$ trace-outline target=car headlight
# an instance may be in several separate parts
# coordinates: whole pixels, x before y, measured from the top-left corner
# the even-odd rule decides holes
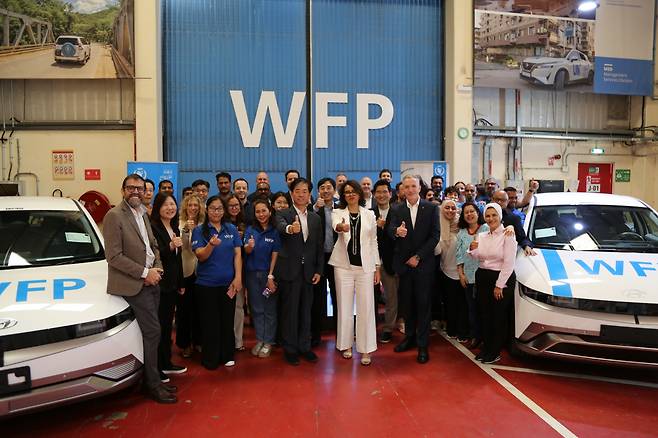
[[[552,68],[556,66],[556,64],[539,64],[534,66],[534,69],[543,69]]]

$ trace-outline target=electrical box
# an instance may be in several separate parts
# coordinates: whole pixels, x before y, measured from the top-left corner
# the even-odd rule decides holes
[[[18,196],[22,190],[21,184],[18,182],[0,181],[0,196]]]

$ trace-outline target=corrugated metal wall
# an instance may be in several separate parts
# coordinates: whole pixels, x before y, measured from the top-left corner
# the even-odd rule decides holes
[[[611,130],[628,129],[630,117],[629,106],[631,101],[629,96],[607,95],[588,93],[580,93],[558,92],[546,90],[522,90],[519,111],[519,124],[525,129],[553,129],[577,131],[582,130]],[[495,126],[508,127],[515,127],[515,89],[474,88],[474,107],[477,118],[484,118]]]
[[[135,120],[134,80],[104,80],[100,79],[80,80],[59,80],[0,80],[0,120],[8,121],[12,116],[21,121],[33,123],[45,122],[54,123],[99,122],[103,123],[119,121],[128,122]]]
[[[323,149],[313,148],[314,175],[335,175],[337,171],[345,171],[349,177],[366,175],[376,178],[379,170],[385,167],[399,173],[400,161],[441,159],[443,153],[442,142],[442,94],[443,86],[442,63],[442,44],[443,34],[440,2],[429,0],[398,1],[384,0],[354,1],[333,0],[313,0],[313,86],[316,91],[348,92],[348,105],[332,105],[331,114],[347,116],[347,128],[329,128],[329,148]],[[369,131],[369,149],[356,149],[356,93],[372,93],[384,95],[390,99],[395,111],[393,119],[386,128]],[[370,106],[370,118],[378,117],[381,111],[375,104]]]
[[[274,189],[283,188],[283,171],[296,167],[306,174],[309,95],[305,101],[292,149],[277,148],[269,116],[266,120],[259,148],[244,148],[229,91],[242,89],[249,120],[252,125],[262,90],[275,91],[284,126],[287,120],[293,92],[307,92],[307,2],[303,0],[163,0],[164,39],[165,157],[180,163],[182,184],[188,184],[198,176],[213,180],[215,171],[224,170],[247,177],[251,182],[257,170],[268,169]],[[343,169],[355,177],[373,173],[383,167],[398,169],[400,160],[434,160],[442,158],[442,45],[443,37],[441,0],[312,0],[312,92],[348,92],[348,105],[330,104],[329,115],[347,115],[347,128],[329,127],[329,148],[312,150],[314,180]],[[386,129],[370,131],[370,149],[356,149],[356,93],[384,94],[394,103],[395,117]],[[372,104],[370,118],[380,115]]]

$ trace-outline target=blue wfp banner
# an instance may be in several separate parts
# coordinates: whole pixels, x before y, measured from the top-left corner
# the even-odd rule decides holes
[[[444,187],[448,187],[452,183],[449,181],[448,168],[448,163],[444,161],[438,161],[433,163],[433,171],[432,176],[439,176],[443,177],[444,183]]]
[[[655,0],[601,0],[600,5],[596,12],[595,63],[594,89],[595,93],[630,95],[653,95],[653,66],[654,20]]]
[[[157,194],[157,186],[160,181],[165,180],[170,180],[173,184],[174,192],[174,196],[178,197],[180,194],[181,187],[178,187],[179,162],[127,162],[127,174],[135,173],[141,176],[145,179],[149,179],[155,182],[155,191]]]

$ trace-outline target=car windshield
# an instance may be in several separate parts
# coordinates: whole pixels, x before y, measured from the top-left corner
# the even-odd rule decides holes
[[[648,208],[619,206],[585,205],[576,206],[550,206],[536,207],[533,212],[528,235],[532,240],[536,247],[578,251],[585,250],[635,252],[658,252],[658,216]]]
[[[0,256],[2,260],[0,269],[7,269],[16,267],[57,265],[104,259],[104,252],[99,240],[86,216],[80,211],[15,210],[0,211]]]
[[[56,44],[58,45],[62,45],[66,43],[70,43],[76,45],[77,45],[79,41],[78,40],[77,38],[69,37],[61,37],[57,39]]]

